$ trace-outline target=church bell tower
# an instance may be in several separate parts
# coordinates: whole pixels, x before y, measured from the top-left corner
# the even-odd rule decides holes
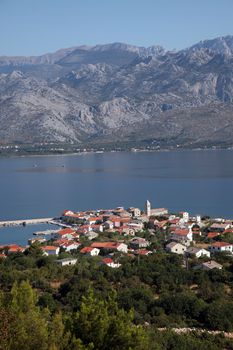
[[[145,204],[145,212],[148,217],[152,216],[151,215],[151,204],[148,199]]]

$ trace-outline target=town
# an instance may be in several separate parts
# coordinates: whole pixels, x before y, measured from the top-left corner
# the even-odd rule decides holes
[[[139,208],[131,207],[127,209],[120,207],[114,209],[78,211],[65,210],[60,218],[50,222],[60,226],[60,230],[52,230],[35,233],[36,237],[29,239],[28,246],[24,247],[16,244],[11,244],[0,246],[0,258],[5,258],[13,253],[23,253],[33,245],[38,247],[45,256],[55,256],[54,262],[62,266],[73,265],[77,263],[79,256],[98,257],[100,265],[105,265],[111,268],[118,268],[122,265],[123,257],[137,258],[140,263],[140,256],[146,256],[160,252],[183,255],[182,266],[186,269],[192,268],[206,270],[223,269],[223,265],[218,262],[219,253],[225,253],[225,255],[233,256],[233,225],[232,220],[197,216],[190,216],[188,212],[181,212],[177,214],[169,213],[166,208],[152,208],[150,203],[147,199],[143,212]]]

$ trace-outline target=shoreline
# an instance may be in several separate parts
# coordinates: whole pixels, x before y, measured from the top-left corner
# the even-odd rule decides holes
[[[0,161],[1,159],[12,158],[24,158],[45,157],[52,157],[73,156],[81,156],[92,155],[97,154],[97,155],[101,154],[122,153],[155,153],[172,152],[176,153],[187,152],[216,152],[229,151],[229,152],[233,151],[233,147],[231,148],[216,148],[218,149],[210,148],[200,148],[188,149],[184,148],[170,149],[164,149],[150,150],[145,149],[125,150],[114,150],[96,151],[76,152],[58,153],[36,154],[38,153],[32,154],[18,154],[14,153],[6,154],[0,154]]]

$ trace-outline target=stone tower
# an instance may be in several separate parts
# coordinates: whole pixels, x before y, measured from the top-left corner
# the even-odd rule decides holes
[[[151,215],[151,204],[148,199],[145,204],[145,213],[149,218]]]

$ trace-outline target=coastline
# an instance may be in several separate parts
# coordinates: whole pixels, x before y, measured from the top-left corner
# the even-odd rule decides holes
[[[3,154],[0,153],[0,159],[13,158],[21,158],[44,157],[49,157],[72,156],[80,156],[98,154],[124,153],[155,153],[172,152],[176,153],[185,152],[204,152],[229,151],[233,151],[233,147],[228,148],[176,148],[146,149],[139,149],[117,150],[109,150],[97,151],[91,150],[80,152],[75,152],[53,153],[52,152],[46,153],[33,153],[27,154],[18,152]]]

